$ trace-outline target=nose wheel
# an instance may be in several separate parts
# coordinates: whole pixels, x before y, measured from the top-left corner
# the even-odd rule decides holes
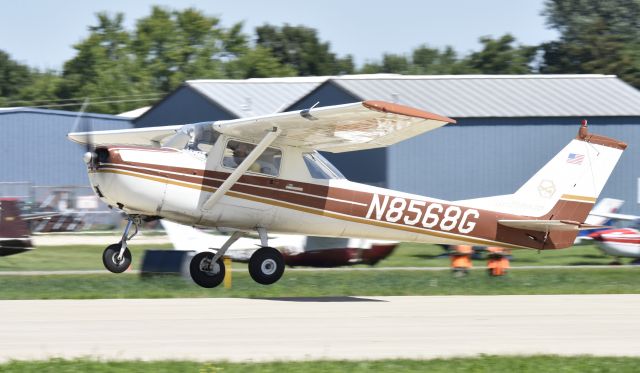
[[[121,273],[125,271],[130,265],[132,261],[132,256],[130,250],[126,247],[121,257],[120,254],[122,244],[120,243],[109,245],[104,251],[102,259],[103,259],[103,263],[106,269],[113,273]]]
[[[103,263],[106,269],[113,273],[122,273],[131,265],[132,259],[131,253],[127,246],[127,241],[133,238],[138,232],[138,227],[141,223],[141,218],[138,216],[129,216],[127,224],[122,237],[122,240],[118,243],[110,245],[104,250],[102,260],[103,258]],[[132,226],[136,229],[133,234],[129,235],[129,232]]]
[[[248,267],[251,278],[258,283],[265,285],[269,285],[278,281],[282,276],[284,272],[285,266],[284,260],[282,254],[277,249],[270,247],[262,247],[253,253],[249,261]]]

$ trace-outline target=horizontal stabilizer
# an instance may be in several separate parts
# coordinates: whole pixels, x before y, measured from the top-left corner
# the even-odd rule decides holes
[[[606,226],[594,225],[567,220],[498,220],[498,223],[504,226],[520,229],[544,232],[561,231],[573,231],[606,228]]]

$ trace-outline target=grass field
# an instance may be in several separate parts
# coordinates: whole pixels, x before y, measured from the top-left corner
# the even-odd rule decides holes
[[[514,250],[511,265],[516,266],[547,265],[606,265],[612,263],[612,258],[603,254],[595,245],[581,245],[570,248],[559,250],[538,251],[534,250]],[[413,266],[425,266],[429,267],[436,266],[449,266],[449,258],[443,254],[444,252],[440,246],[434,245],[413,244],[405,243],[399,246],[391,256],[378,264],[380,266],[398,267]],[[474,260],[474,265],[482,267],[486,264],[484,260]]]
[[[11,271],[44,270],[91,270],[104,269],[102,262],[102,252],[106,246],[74,245],[76,246],[45,246],[37,248],[32,251],[6,257],[0,257],[0,271]],[[131,249],[134,260],[134,267],[138,268],[145,249],[171,249],[171,244],[165,245],[131,245]]]
[[[253,282],[246,271],[233,273],[233,285],[231,289],[220,287],[213,289],[204,289],[178,276],[167,275],[144,278],[134,274],[107,274],[28,276],[0,276],[0,299],[64,299],[139,298],[212,297],[323,297],[350,296],[435,295],[492,295],[515,294],[603,294],[640,293],[640,271],[632,267],[610,269],[525,269],[513,271],[506,276],[497,278],[490,277],[483,271],[472,271],[466,278],[454,278],[449,271],[392,270],[386,271],[287,271],[278,283],[270,286],[259,285]]]
[[[0,257],[0,271],[43,270],[92,270],[103,269],[101,256],[104,246],[44,246],[30,252],[7,257]],[[549,265],[605,265],[611,262],[612,258],[604,255],[594,246],[576,246],[568,249],[551,251],[519,250],[513,253],[512,266]],[[443,255],[443,250],[439,245],[401,244],[390,257],[378,263],[377,267],[449,267],[449,258]],[[133,267],[138,269],[145,249],[170,249],[172,245],[140,245],[132,244],[131,248],[134,260]],[[475,267],[484,267],[486,264],[484,260],[474,260]],[[244,268],[245,264],[236,264],[235,267]]]
[[[351,372],[355,373],[364,372],[429,372],[438,373],[461,372],[469,373],[476,372],[517,372],[521,373],[534,372],[593,373],[618,372],[637,372],[640,358],[624,357],[599,357],[583,356],[571,357],[543,356],[483,356],[471,358],[420,360],[339,361],[280,362],[262,363],[242,363],[212,362],[206,363],[182,361],[144,362],[102,362],[91,360],[54,360],[38,362],[12,362],[0,365],[0,371],[7,373],[66,373],[89,372],[99,373],[108,372],[155,372],[159,373],[172,372],[214,373],[277,372],[299,372],[312,373]]]
[[[203,289],[178,276],[157,276],[143,279],[133,274],[54,275],[50,276],[2,276],[2,271],[43,270],[102,270],[102,246],[45,246],[24,254],[0,258],[0,299],[45,299],[199,297],[299,297],[401,295],[434,295],[551,294],[640,293],[640,268],[629,266],[617,268],[604,268],[513,270],[505,278],[491,278],[482,270],[472,271],[467,278],[452,278],[450,271],[328,271],[314,272],[286,271],[283,279],[273,286],[258,285],[250,279],[244,263],[234,263],[232,268],[244,270],[233,274],[233,289]],[[540,252],[523,250],[515,252],[512,266],[527,265],[605,265],[611,260],[592,246],[579,246],[570,249]],[[449,261],[439,246],[403,244],[387,259],[379,263],[376,267],[448,267]],[[134,258],[133,269],[139,269],[144,250],[154,248],[170,248],[170,245],[131,245]],[[475,268],[485,268],[485,260],[474,260]]]

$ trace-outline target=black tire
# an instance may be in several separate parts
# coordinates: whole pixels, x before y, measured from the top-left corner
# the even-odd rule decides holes
[[[118,261],[117,257],[118,257],[121,247],[121,243],[117,243],[109,246],[104,250],[102,258],[103,259],[103,263],[106,269],[113,273],[122,273],[130,267],[132,260],[132,256],[130,250],[127,248],[125,249],[123,257],[121,261]]]
[[[213,273],[211,266],[211,261],[215,255],[210,252],[202,252],[195,255],[190,262],[190,275],[194,282],[198,285],[205,288],[213,288],[219,285],[223,282],[225,275],[225,268],[223,258],[219,258],[217,261],[217,272]]]
[[[268,247],[263,247],[254,252],[250,258],[248,267],[250,275],[255,282],[265,285],[269,285],[278,281],[283,275],[285,267],[285,263],[282,254],[274,248]]]

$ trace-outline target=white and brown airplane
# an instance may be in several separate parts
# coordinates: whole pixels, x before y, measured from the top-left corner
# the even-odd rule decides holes
[[[365,101],[357,103],[309,109],[250,118],[128,130],[70,133],[69,139],[89,146],[84,157],[92,186],[99,197],[128,214],[129,220],[121,242],[106,247],[102,261],[111,272],[123,272],[132,260],[127,244],[134,234],[128,233],[143,220],[163,218],[187,225],[230,228],[235,231],[227,242],[215,251],[198,253],[191,262],[190,273],[196,283],[205,287],[216,287],[223,279],[225,270],[221,257],[232,244],[247,231],[258,231],[262,247],[249,258],[249,273],[260,284],[274,284],[284,272],[283,255],[269,246],[268,233],[364,238],[410,242],[499,246],[508,248],[557,249],[572,246],[579,230],[593,228],[584,221],[627,145],[621,141],[589,133],[585,121],[572,141],[513,194],[450,202],[347,181],[318,151],[339,152],[385,147],[456,121],[449,118],[405,106],[379,101]]]

